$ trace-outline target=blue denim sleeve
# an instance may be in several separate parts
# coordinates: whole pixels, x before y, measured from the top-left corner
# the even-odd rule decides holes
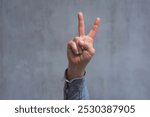
[[[65,74],[66,82],[65,80],[64,91],[64,99],[67,100],[88,100],[89,98],[89,94],[87,89],[85,76],[77,78],[74,79],[69,81],[69,79],[68,81],[66,76]]]

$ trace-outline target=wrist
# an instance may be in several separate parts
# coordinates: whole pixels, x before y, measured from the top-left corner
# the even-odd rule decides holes
[[[66,73],[68,79],[70,80],[75,78],[84,76],[85,74],[85,69],[81,69],[80,67],[80,69],[73,67],[68,67],[67,71],[67,75]]]

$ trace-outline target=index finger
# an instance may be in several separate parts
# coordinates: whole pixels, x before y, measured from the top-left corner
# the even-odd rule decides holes
[[[92,38],[94,39],[96,35],[96,33],[100,24],[100,19],[101,18],[97,17],[91,30],[88,35]]]
[[[85,30],[84,17],[82,12],[79,12],[78,15],[78,30],[79,36],[84,36],[85,34]]]

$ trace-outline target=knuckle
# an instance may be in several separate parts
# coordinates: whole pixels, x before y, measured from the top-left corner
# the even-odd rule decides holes
[[[79,37],[76,37],[72,40],[77,43],[78,43],[80,39]]]
[[[93,31],[96,32],[97,32],[97,30],[98,26],[96,25],[93,26]]]
[[[96,51],[93,47],[90,52],[92,56],[95,54]]]
[[[73,46],[73,41],[71,39],[68,43],[68,47],[69,47]]]
[[[71,39],[68,43],[68,45],[71,45],[72,44],[72,40]]]

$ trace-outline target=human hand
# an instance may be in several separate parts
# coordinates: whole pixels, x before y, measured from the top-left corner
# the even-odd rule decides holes
[[[82,12],[79,12],[78,15],[78,31],[79,35],[71,40],[69,41],[67,49],[68,65],[67,75],[68,79],[72,79],[74,78],[83,76],[85,72],[85,69],[87,65],[91,59],[94,54],[95,54],[95,50],[93,46],[94,41],[96,34],[97,31],[100,24],[100,19],[101,18],[97,17],[91,30],[88,35],[85,35],[85,30],[84,17]]]

